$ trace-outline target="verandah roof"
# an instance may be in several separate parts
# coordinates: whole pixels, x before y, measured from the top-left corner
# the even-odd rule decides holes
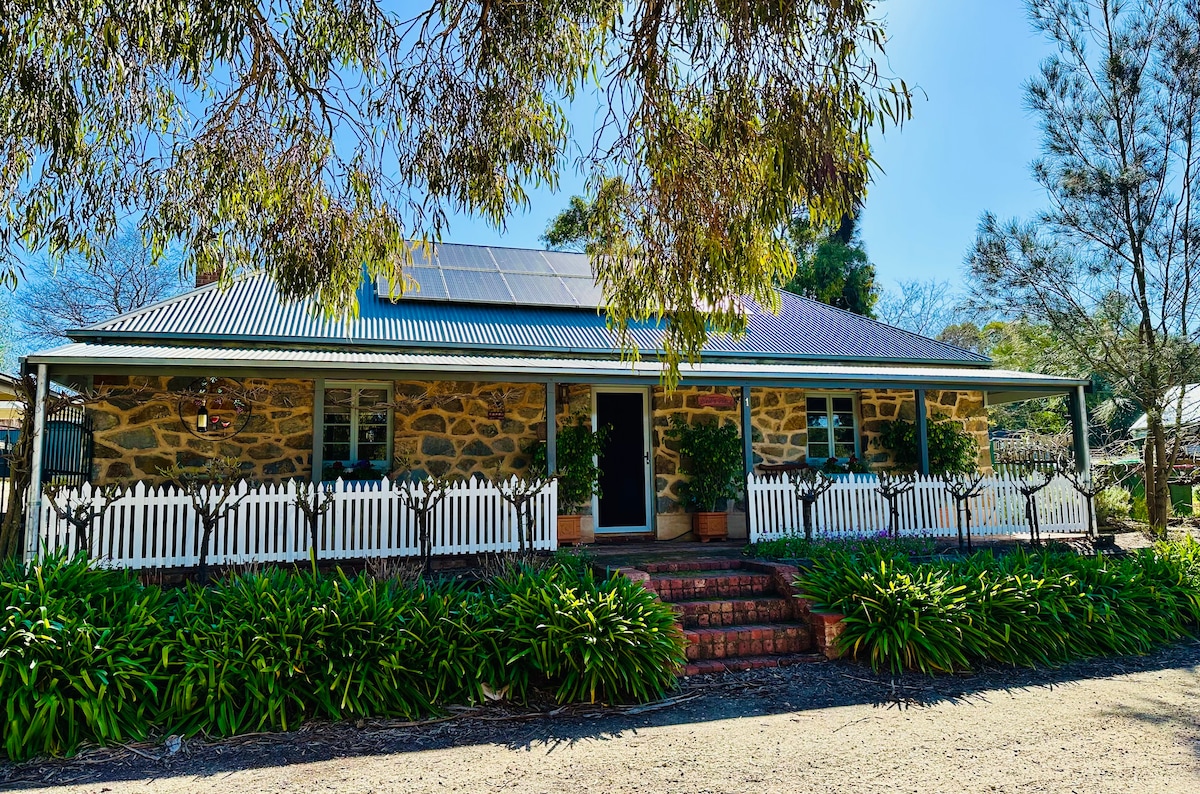
[[[357,378],[493,380],[644,384],[658,383],[663,365],[654,358],[633,363],[612,359],[391,352],[243,348],[126,344],[75,343],[27,357],[30,365],[48,364],[56,376],[99,372],[160,373],[211,372],[215,366],[225,371],[263,376],[352,375]],[[681,366],[682,384],[790,386],[810,388],[870,388],[978,390],[989,393],[989,402],[996,403],[1071,392],[1088,381],[1009,370],[969,367],[802,363],[757,363],[709,362]]]

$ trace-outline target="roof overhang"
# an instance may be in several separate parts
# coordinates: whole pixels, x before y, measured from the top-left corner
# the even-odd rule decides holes
[[[119,345],[76,343],[26,357],[30,365],[46,364],[57,382],[74,385],[90,374],[135,374],[210,375],[215,371],[246,377],[352,377],[356,379],[474,380],[487,379],[514,382],[568,382],[648,385],[661,381],[662,365],[658,360],[624,361],[609,359],[492,356],[472,354],[435,354],[315,350]],[[839,388],[954,389],[987,391],[991,403],[1068,393],[1089,381],[990,368],[842,363],[802,364],[709,362],[681,366],[681,384],[779,386],[834,389]]]

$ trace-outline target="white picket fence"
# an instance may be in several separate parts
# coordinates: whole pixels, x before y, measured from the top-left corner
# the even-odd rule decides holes
[[[6,478],[0,478],[0,516],[7,512],[9,500],[10,500],[10,480]]]
[[[846,534],[872,533],[889,528],[889,505],[878,491],[878,477],[869,474],[839,475],[835,483],[813,506],[813,523],[815,534],[827,536]],[[748,480],[747,503],[750,540],[754,542],[803,532],[802,512],[791,482],[781,475],[751,475]],[[1019,478],[1003,475],[984,477],[982,492],[970,501],[972,536],[1029,534],[1025,499],[1018,489]],[[909,535],[957,536],[955,503],[941,479],[934,476],[918,476],[913,489],[898,498],[900,531]],[[1087,528],[1087,501],[1063,477],[1057,477],[1035,495],[1040,531],[1047,533],[1085,532]]]
[[[136,569],[196,566],[199,562],[202,527],[190,497],[173,486],[148,486],[140,482],[130,487],[92,523],[88,554],[105,566]],[[317,559],[367,559],[417,556],[420,552],[416,517],[398,498],[403,486],[386,480],[316,484],[332,493],[332,507],[320,517]],[[291,481],[277,484],[239,484],[229,501],[242,500],[220,523],[209,542],[209,565],[302,561],[309,559],[310,532],[296,501],[301,484]],[[504,499],[497,485],[473,478],[453,485],[431,515],[432,552],[436,555],[518,551],[520,523],[516,508]],[[551,482],[532,499],[532,548],[553,551],[557,546],[557,482]],[[40,518],[40,554],[73,553],[76,547],[75,529],[43,502]],[[86,485],[55,497],[60,507],[82,499],[103,500],[101,488]]]

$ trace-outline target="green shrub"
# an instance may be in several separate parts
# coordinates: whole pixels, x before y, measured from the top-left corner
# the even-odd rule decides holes
[[[555,688],[559,702],[602,699],[613,701],[629,699],[646,700],[659,697],[673,685],[676,671],[685,661],[683,637],[676,623],[673,610],[640,585],[620,576],[597,582],[591,572],[552,568],[540,571],[520,569],[497,581],[497,623],[503,655],[508,667],[508,683],[516,695],[522,698],[534,677],[546,678]]]
[[[38,754],[70,754],[83,742],[112,743],[147,737],[151,730],[220,735],[293,728],[311,718],[421,717],[451,705],[481,702],[487,687],[522,700],[533,683],[553,685],[560,701],[648,699],[667,691],[683,661],[683,640],[670,607],[624,576],[598,582],[583,559],[561,560],[538,571],[520,565],[474,589],[451,583],[412,585],[371,576],[320,575],[274,569],[228,577],[212,586],[168,591],[140,585],[132,575],[90,568],[82,558],[67,562],[60,557],[27,569],[11,563],[0,569],[0,601],[6,609],[0,628],[0,694],[6,710],[5,751],[14,761]]]
[[[743,469],[743,448],[739,430],[734,423],[723,423],[718,417],[715,421],[690,424],[682,414],[675,414],[665,434],[667,438],[678,442],[681,458],[681,468],[686,477],[679,487],[688,506],[696,512],[713,512],[725,500],[738,497]]]
[[[162,619],[170,607],[161,589],[142,586],[127,573],[90,569],[82,558],[70,561],[54,557],[32,567],[9,561],[0,567],[0,604],[5,612],[0,620],[0,693],[5,709],[4,750],[13,761],[39,754],[72,755],[82,741],[113,743],[144,738],[157,715],[159,694],[166,680],[161,661]]]
[[[1095,498],[1095,507],[1097,522],[1101,524],[1108,524],[1114,520],[1124,520],[1130,517],[1132,510],[1132,500],[1130,492],[1125,488],[1118,486],[1111,486],[1098,493]]]
[[[941,413],[934,413],[927,423],[927,434],[930,470],[932,474],[972,473],[978,469],[978,441],[960,423]],[[893,460],[898,468],[907,471],[917,471],[920,462],[915,423],[900,419],[883,422],[880,438],[882,445],[893,453]]]
[[[1200,621],[1200,544],[1190,541],[1161,545],[1126,558],[1082,557],[1066,552],[1018,553],[997,558],[985,551],[959,561],[915,565],[904,558],[880,553],[832,556],[819,562],[797,582],[803,592],[821,608],[845,614],[845,629],[840,639],[844,649],[879,670],[915,669],[928,672],[966,669],[986,660],[1018,665],[1059,664],[1072,659],[1114,654],[1139,654],[1187,635]]]
[[[884,531],[872,534],[849,534],[820,537],[808,541],[803,534],[788,535],[747,545],[742,551],[746,555],[764,559],[823,559],[842,554],[858,555],[876,553],[888,556],[923,556],[932,554],[936,548],[933,537],[919,536],[904,536],[894,538]]]
[[[1134,521],[1145,523],[1149,522],[1148,513],[1148,509],[1144,495],[1135,495],[1132,500],[1131,517]]]

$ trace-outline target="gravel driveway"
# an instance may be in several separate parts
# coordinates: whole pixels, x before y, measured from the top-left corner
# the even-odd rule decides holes
[[[820,663],[779,670],[690,679],[672,701],[647,709],[552,708],[546,716],[495,708],[420,727],[380,721],[354,725],[311,725],[293,734],[245,737],[224,743],[187,742],[178,754],[163,758],[162,744],[86,752],[75,762],[0,768],[0,778],[15,787],[55,784],[70,792],[487,792],[896,792],[1200,792],[1200,643],[1185,643],[1144,658],[1085,662],[1055,671],[993,670],[970,676],[881,678],[848,663]]]

